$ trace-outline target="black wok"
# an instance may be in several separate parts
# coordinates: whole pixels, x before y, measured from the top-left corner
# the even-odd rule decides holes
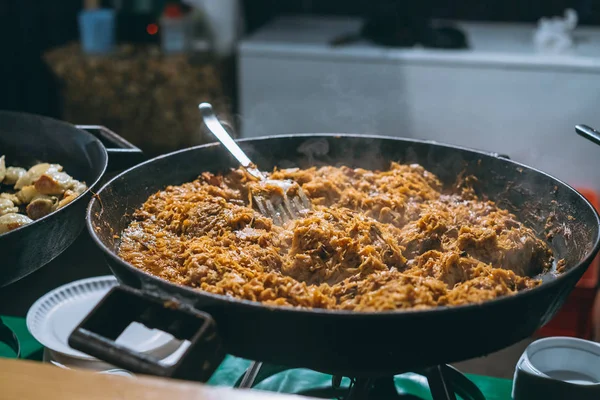
[[[39,162],[57,163],[63,165],[65,171],[79,180],[85,181],[89,188],[85,193],[63,208],[45,217],[12,231],[0,235],[0,288],[25,277],[49,262],[65,250],[77,237],[83,228],[85,219],[85,210],[94,189],[107,169],[121,169],[132,164],[141,153],[138,149],[107,129],[99,126],[76,127],[67,123],[44,117],[28,114],[1,111],[0,116],[0,155],[5,155],[7,164],[28,168]],[[108,151],[111,155],[110,162],[104,143],[109,147]],[[83,130],[93,132],[96,136]]]
[[[203,171],[222,171],[237,165],[220,145],[212,144],[179,151],[147,161],[117,176],[99,191],[88,207],[87,224],[93,238],[104,252],[111,269],[124,285],[110,293],[71,335],[69,343],[73,347],[116,365],[138,372],[188,379],[207,379],[224,351],[244,358],[282,365],[308,368],[336,375],[353,376],[389,376],[412,369],[459,361],[494,352],[527,337],[552,318],[582,275],[599,249],[599,218],[593,207],[575,190],[551,176],[498,155],[429,142],[395,138],[338,134],[313,134],[269,137],[240,141],[240,145],[261,168],[301,166],[312,164],[343,164],[355,167],[384,168],[392,160],[408,163],[416,162],[435,173],[448,185],[453,184],[460,173],[474,174],[478,179],[477,191],[515,213],[542,237],[551,236],[550,244],[557,258],[566,259],[566,271],[557,277],[549,273],[543,276],[544,282],[537,288],[483,303],[457,307],[442,307],[424,311],[358,312],[276,307],[204,292],[173,284],[140,271],[117,257],[118,235],[131,220],[131,213],[153,193],[167,186],[192,180]],[[192,346],[176,366],[165,368],[152,359],[116,345],[113,341],[133,319],[192,341]]]

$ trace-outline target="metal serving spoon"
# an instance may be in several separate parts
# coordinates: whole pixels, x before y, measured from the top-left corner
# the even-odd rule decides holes
[[[259,209],[260,213],[272,219],[276,225],[280,225],[297,218],[302,214],[311,208],[311,203],[303,191],[300,185],[290,180],[276,180],[268,179],[266,175],[260,171],[227,132],[216,116],[210,103],[202,103],[198,106],[202,114],[204,123],[210,131],[239,162],[244,169],[253,177],[259,181],[265,186],[275,186],[281,189],[281,195],[273,194],[266,195],[262,192],[252,193],[253,199]],[[293,188],[293,192],[289,190]]]

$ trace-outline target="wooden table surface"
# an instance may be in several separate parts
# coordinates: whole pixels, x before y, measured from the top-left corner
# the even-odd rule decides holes
[[[0,397],[4,400],[72,400],[76,399],[97,400],[113,399],[160,400],[213,400],[217,399],[238,400],[279,400],[308,399],[304,397],[286,395],[250,390],[238,390],[213,387],[200,384],[160,378],[142,377],[138,376],[134,378],[112,375],[100,374],[88,371],[67,370],[47,364],[37,362],[18,360],[0,359]]]

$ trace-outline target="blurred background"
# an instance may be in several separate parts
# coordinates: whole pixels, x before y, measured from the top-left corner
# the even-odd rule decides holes
[[[206,142],[195,105],[201,101],[211,101],[222,118],[232,121],[241,136],[256,136],[290,132],[363,132],[438,140],[508,154],[513,158],[548,171],[573,184],[600,191],[600,162],[595,149],[573,136],[573,126],[578,123],[600,126],[596,113],[600,92],[600,0],[460,0],[427,0],[416,3],[399,0],[178,0],[1,0],[0,5],[0,44],[5,52],[0,65],[0,108],[42,114],[81,124],[103,124],[153,155]]]
[[[4,50],[0,72],[0,108],[41,114],[85,124],[104,124],[149,152],[160,153],[206,141],[199,129],[195,103],[210,100],[223,116],[232,120],[243,136],[305,131],[353,131],[428,138],[504,152],[580,184],[599,186],[596,166],[580,168],[540,141],[527,142],[522,135],[567,136],[568,142],[559,151],[584,152],[587,159],[595,154],[578,140],[570,141],[573,124],[595,122],[598,83],[600,0],[519,1],[515,0],[428,0],[416,3],[398,0],[244,0],[60,0],[3,0],[0,4],[1,45]],[[577,27],[561,34],[559,25],[536,45],[534,35],[541,17],[563,17],[568,8],[577,14]]]
[[[4,53],[0,65],[0,109],[42,114],[77,124],[103,124],[152,155],[213,141],[202,131],[197,103],[211,102],[221,118],[231,121],[239,136],[247,137],[296,132],[340,132],[369,133],[434,140],[501,153],[548,172],[572,184],[595,203],[600,186],[600,150],[574,134],[574,125],[584,123],[600,129],[600,0],[422,0],[416,3],[400,0],[59,0],[0,0],[0,45]],[[558,316],[538,334],[593,337],[592,304],[595,298],[598,266],[595,262]],[[475,360],[463,368],[487,375],[510,377],[517,359],[527,342],[506,350],[506,355],[487,362]]]

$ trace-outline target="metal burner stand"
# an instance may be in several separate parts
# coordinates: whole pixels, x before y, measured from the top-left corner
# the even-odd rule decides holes
[[[433,400],[457,400],[457,395],[466,400],[486,400],[479,388],[454,367],[447,365],[441,365],[414,372],[427,377]],[[331,398],[332,395],[345,400],[378,400],[409,399],[408,395],[402,395],[397,392],[393,377],[375,378],[351,378],[351,383],[348,389],[340,387],[342,377],[333,376],[331,391],[324,396]],[[292,369],[287,367],[264,365],[259,362],[253,362],[235,386],[242,388],[250,388],[267,378],[281,372]],[[318,397],[313,392],[311,396]]]

